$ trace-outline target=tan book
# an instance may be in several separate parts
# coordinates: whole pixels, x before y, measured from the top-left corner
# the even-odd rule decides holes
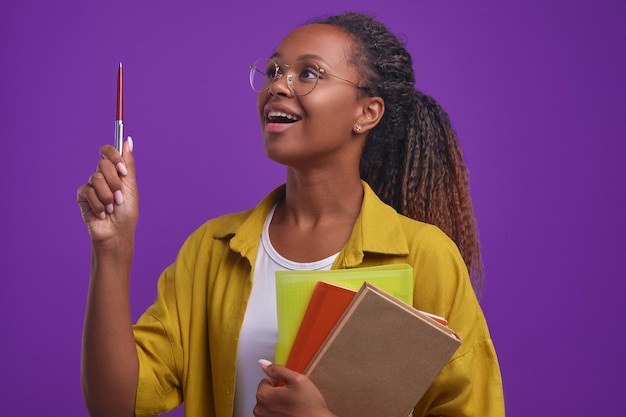
[[[413,408],[461,343],[452,330],[423,313],[366,282],[354,298],[307,368],[305,374],[314,382],[325,398],[330,411],[341,417],[383,416],[388,417],[407,417]]]

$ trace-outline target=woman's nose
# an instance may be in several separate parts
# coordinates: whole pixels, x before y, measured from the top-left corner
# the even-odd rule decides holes
[[[275,78],[270,84],[269,91],[270,95],[275,95],[290,96],[294,94],[290,87],[291,74],[288,73],[280,77]]]

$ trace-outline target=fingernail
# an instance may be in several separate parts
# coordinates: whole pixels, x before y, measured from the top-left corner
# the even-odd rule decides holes
[[[123,204],[123,195],[121,191],[119,190],[118,190],[114,192],[114,199],[116,204],[119,205]]]
[[[265,359],[261,359],[258,361],[260,365],[264,366],[268,366],[272,365],[272,362],[269,361]]]
[[[98,216],[101,220],[105,220],[106,218],[106,213],[104,212],[100,212],[98,215]]]
[[[134,144],[131,136],[128,136],[127,139],[127,143],[128,141],[130,151],[132,152],[134,147]]]
[[[120,161],[117,165],[117,169],[120,173],[120,174],[124,175],[124,176],[128,174],[128,172],[126,166],[121,162]]]
[[[106,205],[106,212],[110,214],[113,213],[114,209],[114,208],[113,204],[110,204]]]

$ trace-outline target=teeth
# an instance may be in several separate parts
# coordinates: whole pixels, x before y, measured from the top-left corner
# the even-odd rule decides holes
[[[282,112],[272,111],[271,110],[268,114],[268,118],[270,119],[274,118],[279,117],[285,118],[289,120],[295,121],[299,120],[299,117]]]

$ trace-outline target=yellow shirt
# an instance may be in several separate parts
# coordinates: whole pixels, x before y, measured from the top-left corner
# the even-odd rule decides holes
[[[140,366],[135,412],[137,417],[152,416],[168,411],[185,401],[185,417],[232,417],[233,408],[238,338],[251,288],[254,264],[265,218],[273,204],[284,197],[284,186],[273,191],[254,209],[213,219],[204,224],[187,239],[173,264],[164,271],[159,280],[157,298],[136,323],[134,330]],[[394,209],[380,201],[367,184],[363,182],[364,196],[361,211],[349,240],[333,264],[333,268],[349,268],[394,263],[407,263],[413,266],[415,283],[414,307],[447,318],[450,326],[461,338],[462,344],[417,405],[414,417],[430,415],[453,416],[504,416],[504,408],[501,377],[496,355],[482,311],[477,301],[464,263],[454,243],[436,227],[409,219],[396,213]]]

